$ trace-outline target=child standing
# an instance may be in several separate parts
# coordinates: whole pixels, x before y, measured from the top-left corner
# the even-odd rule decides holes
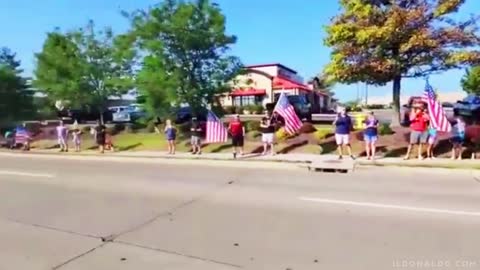
[[[373,160],[375,159],[376,147],[376,143],[378,139],[378,124],[379,122],[375,117],[373,112],[370,112],[367,118],[364,122],[364,129],[365,127],[364,134],[365,148],[367,159],[368,160],[372,159]]]
[[[430,159],[435,159],[435,157],[433,153],[433,150],[437,140],[437,131],[431,124],[428,129],[428,139],[427,154],[427,158]]]
[[[170,154],[174,155],[175,153],[176,148],[175,144],[176,136],[176,131],[175,126],[174,128],[170,119],[169,118],[166,122],[166,124],[164,132],[166,136],[168,143],[168,154]]]
[[[75,147],[75,151],[78,152],[82,151],[81,150],[81,140],[80,135],[81,137],[82,131],[80,129],[76,128],[77,129],[74,129],[72,133],[73,137],[73,142]]]
[[[462,118],[461,117],[457,117],[453,126],[452,127],[452,137],[451,141],[452,145],[452,155],[451,159],[456,159],[461,160],[462,158],[463,150],[463,146],[465,139],[465,129],[466,125]]]

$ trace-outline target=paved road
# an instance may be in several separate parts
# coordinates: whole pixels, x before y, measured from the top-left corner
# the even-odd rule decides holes
[[[88,158],[14,157],[0,155],[0,269],[60,269],[64,270],[103,269],[181,270],[188,269],[359,269],[480,269],[480,183],[471,172],[435,170],[361,169],[351,174],[321,174],[298,170],[275,170],[216,167],[209,165],[178,165],[103,160]]]

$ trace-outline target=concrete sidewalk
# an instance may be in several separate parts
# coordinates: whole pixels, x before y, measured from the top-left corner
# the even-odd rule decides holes
[[[349,167],[360,166],[387,166],[410,167],[437,168],[477,169],[480,169],[480,164],[479,160],[466,159],[461,161],[441,158],[433,160],[420,160],[416,159],[404,160],[402,158],[392,157],[385,158],[380,156],[374,161],[367,160],[363,157],[357,158],[354,162],[347,156],[341,162],[336,155],[328,154],[323,155],[307,154],[280,154],[272,156],[270,155],[263,156],[258,154],[245,154],[247,155],[237,157],[237,161],[248,162],[273,163],[285,163],[309,166],[309,164],[320,164],[324,163],[330,166],[345,166]],[[158,151],[123,151],[121,152],[106,152],[104,156],[114,157],[137,158],[148,158],[190,160],[200,160],[234,161],[232,153],[204,153],[201,155],[193,155],[187,152],[179,152],[174,155],[170,155],[166,152]],[[78,153],[73,152],[65,153],[59,153],[58,150],[38,150],[34,149],[28,153],[35,154],[66,155],[77,156],[103,156],[95,151],[85,151]],[[17,151],[5,151],[9,153],[17,153]]]

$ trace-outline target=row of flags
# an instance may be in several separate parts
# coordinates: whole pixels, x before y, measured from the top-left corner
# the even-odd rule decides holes
[[[288,99],[285,93],[282,93],[279,98],[277,103],[273,111],[277,113],[284,119],[285,123],[285,131],[290,134],[294,134],[303,126],[300,118],[296,115],[294,107],[290,104]],[[206,136],[206,143],[222,143],[228,141],[228,131],[221,120],[211,111],[209,110],[207,115]]]
[[[427,103],[430,122],[433,128],[440,132],[451,132],[452,127],[440,102],[436,98],[434,90],[427,80],[424,91],[423,96],[424,101]],[[285,131],[290,134],[295,134],[302,126],[302,122],[296,114],[293,106],[289,102],[285,93],[282,93],[273,111],[279,114],[285,121]],[[211,111],[208,112],[206,131],[206,143],[219,143],[226,142],[228,138],[228,131],[221,120]]]

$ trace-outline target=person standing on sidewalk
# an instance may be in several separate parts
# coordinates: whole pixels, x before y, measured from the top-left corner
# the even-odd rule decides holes
[[[174,155],[176,151],[176,144],[175,146],[176,140],[176,130],[174,126],[172,125],[172,121],[169,119],[166,120],[166,125],[164,131],[168,144],[168,154]]]
[[[271,155],[275,155],[274,148],[274,137],[275,127],[267,117],[263,117],[260,124],[260,127],[262,134],[263,151],[262,155],[266,155],[268,150],[268,147],[270,147]]]
[[[411,131],[410,136],[410,140],[406,155],[403,160],[409,160],[411,152],[414,145],[418,145],[418,159],[421,160],[423,159],[422,153],[423,145],[427,142],[428,134],[427,129],[429,120],[428,116],[421,104],[417,104],[413,109],[410,115],[410,120],[411,124],[410,127]]]
[[[59,144],[60,148],[60,152],[68,152],[68,131],[66,127],[65,126],[63,121],[60,121],[59,125],[56,127],[58,144]]]
[[[434,150],[433,152],[437,139],[437,130],[430,124],[429,128],[428,129],[428,138],[427,145],[428,143],[427,150],[427,159],[435,159],[434,152]]]
[[[233,154],[233,158],[236,159],[237,157],[237,151],[239,147],[240,149],[240,155],[243,156],[244,154],[244,143],[245,129],[242,122],[241,123],[240,116],[236,115],[233,120],[233,121],[230,122],[228,129],[232,137]]]
[[[463,152],[463,147],[465,140],[465,135],[466,125],[462,118],[459,116],[457,116],[453,125],[452,126],[452,137],[451,141],[452,145],[452,154],[451,159],[453,160],[457,159],[461,161]]]
[[[97,124],[93,130],[94,136],[100,153],[103,154],[105,150],[106,134],[106,126],[99,120],[97,120]]]
[[[196,154],[201,155],[201,136],[202,130],[200,125],[196,117],[194,117],[193,119],[192,117],[191,134],[191,138],[192,154],[194,155]]]
[[[342,108],[339,113],[336,117],[333,123],[335,127],[335,138],[338,149],[339,159],[343,159],[344,147],[346,147],[351,158],[355,160],[354,156],[352,155],[352,151],[350,143],[350,132],[352,129],[352,121],[350,117],[347,113],[345,108]]]
[[[379,122],[375,117],[373,112],[370,112],[367,118],[364,122],[364,136],[365,146],[366,156],[368,160],[372,159],[373,160],[375,159],[376,147],[376,143],[378,139],[378,124]]]
[[[73,141],[75,147],[75,151],[78,152],[82,151],[81,150],[81,136],[82,132],[79,128],[75,128],[72,133],[73,137],[72,141]]]

